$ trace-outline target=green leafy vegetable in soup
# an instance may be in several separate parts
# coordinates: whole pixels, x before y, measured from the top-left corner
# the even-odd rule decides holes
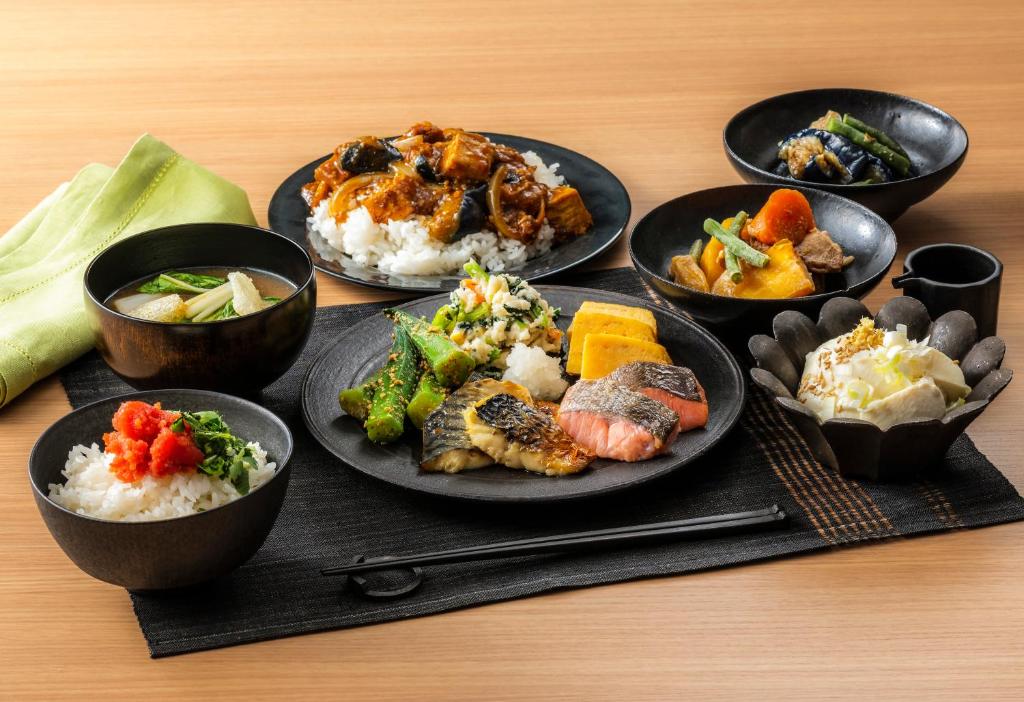
[[[137,288],[137,292],[150,294],[161,293],[200,293],[227,283],[227,279],[219,276],[196,274],[174,271],[158,275],[152,280],[143,284]]]

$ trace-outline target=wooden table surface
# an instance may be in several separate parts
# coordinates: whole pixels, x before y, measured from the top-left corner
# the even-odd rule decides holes
[[[896,222],[901,252],[931,242],[966,241],[991,249],[1006,263],[1001,321],[1010,367],[1024,367],[1024,259],[1019,245],[1024,151],[1018,116],[1024,108],[1023,7],[1016,2],[865,2],[835,7],[785,2],[675,3],[642,2],[516,3],[392,3],[222,3],[4,2],[0,27],[0,232],[90,160],[113,164],[145,130],[246,189],[262,223],[270,194],[288,173],[346,138],[365,133],[393,133],[418,120],[533,136],[586,153],[615,171],[631,193],[635,220],[666,199],[695,189],[739,182],[721,151],[720,128],[742,106],[777,93],[810,87],[859,86],[913,95],[956,114],[971,134],[971,154],[953,183]],[[479,699],[885,698],[978,699],[1019,696],[1024,683],[1024,609],[1019,602],[1024,565],[1024,524],[887,543],[734,569],[568,592],[398,623],[313,635],[156,661],[150,660],[125,591],[90,579],[70,563],[51,540],[34,506],[25,472],[28,452],[38,433],[70,408],[57,382],[51,377],[0,414],[0,696],[12,699],[264,698]],[[970,429],[974,440],[1018,487],[1024,485],[1019,429],[1024,392],[1012,388]],[[320,277],[320,304],[379,299],[381,294]],[[629,265],[623,241],[598,267]],[[872,309],[894,294],[885,282],[867,300]]]

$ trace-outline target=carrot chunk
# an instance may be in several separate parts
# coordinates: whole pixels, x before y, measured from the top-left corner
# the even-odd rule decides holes
[[[746,227],[746,233],[764,244],[771,245],[782,239],[788,239],[798,245],[803,239],[816,225],[811,207],[805,196],[799,191],[791,189],[778,189],[771,194],[765,204]]]

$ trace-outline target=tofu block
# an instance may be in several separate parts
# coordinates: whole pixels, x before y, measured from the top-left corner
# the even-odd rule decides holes
[[[672,360],[664,347],[656,343],[618,335],[617,334],[587,334],[584,339],[581,378],[587,380],[597,379],[605,376],[622,366],[635,361],[645,361],[672,364]]]
[[[633,319],[642,322],[650,327],[655,338],[657,338],[657,325],[653,313],[645,308],[590,301],[584,301],[579,308],[576,316],[583,312],[600,312],[611,315]],[[571,340],[572,330],[572,325],[568,331]]]
[[[647,324],[634,318],[597,311],[580,310],[573,319],[574,333],[570,340],[566,368],[567,373],[579,376],[582,366],[584,342],[588,335],[598,333],[617,335],[652,342],[657,342],[653,329]]]

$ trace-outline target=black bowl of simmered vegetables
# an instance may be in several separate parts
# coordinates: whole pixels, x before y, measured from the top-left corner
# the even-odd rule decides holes
[[[735,339],[770,329],[773,317],[784,310],[796,310],[814,318],[827,300],[840,296],[861,298],[871,291],[888,272],[896,254],[896,236],[887,221],[860,204],[827,192],[802,188],[776,188],[769,185],[749,184],[720,187],[693,192],[657,206],[636,224],[629,238],[629,253],[636,269],[652,288],[697,321]],[[777,260],[787,263],[778,275],[772,273],[769,286],[748,297],[739,288],[721,290],[731,272],[723,269],[715,281],[704,280],[702,285],[679,278],[678,263],[693,263],[691,253],[698,241],[701,250],[697,257],[703,266],[712,243],[708,220],[727,225],[740,214],[749,214],[751,224],[781,195],[788,195],[790,201],[773,204],[783,220],[793,214],[795,200],[808,209],[818,231],[827,233],[842,259],[835,272],[822,274],[811,272],[817,266],[809,260],[797,263],[797,254],[803,261],[802,246],[779,247],[789,254]],[[743,261],[740,285],[757,284],[753,270]],[[775,259],[763,271],[772,272],[776,265]],[[754,253],[772,254],[769,248]]]
[[[801,91],[779,95],[754,104],[735,114],[723,131],[723,145],[729,161],[746,182],[809,187],[839,194],[861,203],[890,222],[941,188],[961,167],[968,149],[967,132],[955,118],[932,105],[896,94],[861,89],[835,88]]]
[[[259,227],[221,223],[198,223],[165,227],[130,237],[106,249],[93,260],[84,276],[85,306],[99,354],[121,378],[137,389],[180,387],[252,394],[271,383],[291,367],[306,344],[315,313],[316,283],[312,262],[304,249],[286,238]]]

